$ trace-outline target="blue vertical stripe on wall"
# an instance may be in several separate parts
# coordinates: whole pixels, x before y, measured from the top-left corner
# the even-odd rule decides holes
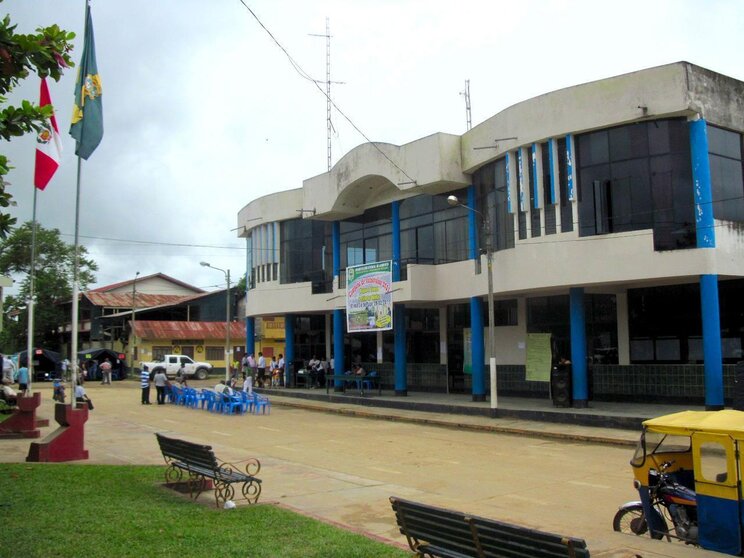
[[[479,260],[478,245],[477,223],[476,219],[477,215],[474,211],[468,211],[468,232],[469,236],[468,240],[469,252],[469,258],[475,260]],[[475,209],[475,189],[473,185],[467,187],[467,206],[471,208]]]
[[[550,202],[554,206],[556,203],[556,186],[557,182],[556,177],[556,169],[554,152],[556,148],[556,143],[554,139],[550,138],[548,143],[549,165],[550,186],[549,184]],[[544,160],[542,164],[545,164]]]
[[[574,170],[573,160],[574,161],[571,133],[566,136],[566,151],[565,155],[566,159],[567,185],[567,195],[569,200],[573,201],[575,199]]]
[[[392,215],[392,280],[395,282],[400,281],[401,251],[401,239],[400,216],[400,201],[394,201],[391,203]]]
[[[338,308],[333,310],[333,350],[334,374],[342,374],[345,372],[344,353],[344,321],[343,310]],[[342,390],[342,384],[339,380],[335,381],[334,390]]]
[[[525,203],[524,180],[523,159],[522,148],[517,148],[517,157],[516,161],[517,165],[518,197],[519,210],[522,212],[526,212]]]
[[[531,156],[532,174],[534,178],[532,186],[533,194],[533,209],[539,209],[541,205],[541,200],[539,194],[539,190],[538,185],[539,181],[537,159],[537,144],[533,143],[531,147]]]
[[[285,364],[286,362],[285,371],[285,387],[291,384],[291,366],[293,363],[295,358],[294,335],[294,314],[285,314]]]
[[[395,303],[393,309],[394,356],[394,373],[395,395],[407,395],[407,369],[406,336],[405,307],[403,304]]]
[[[712,200],[712,188],[708,149],[707,126],[705,119],[689,121],[689,128],[691,151],[692,172],[696,222],[697,248],[711,248],[716,246]]]
[[[705,374],[705,396],[706,408],[713,410],[722,409],[724,404],[723,395],[723,377],[719,304],[718,281],[718,275],[709,274],[700,276],[704,364]]]
[[[484,379],[485,361],[484,329],[483,308],[481,297],[471,297],[471,336],[472,344],[471,351],[472,361],[471,365],[472,377],[472,393],[474,401],[480,401],[485,400],[485,383]]]
[[[584,288],[570,288],[570,328],[571,338],[572,388],[574,402],[578,406],[585,406],[588,396],[586,348],[586,332],[584,302]]]
[[[510,165],[511,155],[509,151],[505,155],[505,176],[506,180],[507,212],[510,213],[514,213],[513,209],[512,198],[512,191]]]
[[[339,276],[340,272],[340,222],[335,220],[332,224],[332,247],[333,269],[333,276],[335,277]]]

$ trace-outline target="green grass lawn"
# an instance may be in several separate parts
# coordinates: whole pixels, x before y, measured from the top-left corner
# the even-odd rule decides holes
[[[231,510],[203,506],[162,487],[164,467],[146,466],[108,466],[53,464],[0,464],[0,557],[37,557],[182,557],[406,557],[410,553],[271,505],[244,506]]]

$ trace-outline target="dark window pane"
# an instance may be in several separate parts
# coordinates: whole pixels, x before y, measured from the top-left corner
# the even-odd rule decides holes
[[[731,159],[712,154],[709,157],[710,162],[713,202],[713,212],[716,219],[731,221],[744,221],[744,183],[742,179],[742,164],[740,160]]]
[[[601,131],[594,132],[577,136],[582,140],[577,144],[578,152],[578,156],[581,160],[583,165],[587,166],[609,162],[609,152],[608,133],[605,129]]]
[[[636,124],[609,129],[610,160],[617,161],[648,156],[648,146],[647,129],[645,123]]]
[[[726,157],[741,160],[741,142],[739,134],[713,126],[707,126],[708,144],[709,152]]]

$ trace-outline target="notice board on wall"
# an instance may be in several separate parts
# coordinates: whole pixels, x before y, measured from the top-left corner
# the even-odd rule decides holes
[[[531,381],[540,381],[549,382],[552,365],[551,333],[531,333],[527,335],[526,360],[526,380]]]

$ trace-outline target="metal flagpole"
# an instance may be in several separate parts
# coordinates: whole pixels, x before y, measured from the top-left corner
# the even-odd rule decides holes
[[[32,227],[30,268],[29,295],[27,304],[28,320],[27,345],[28,392],[31,392],[34,378],[33,356],[34,342],[34,320],[35,298],[35,267],[37,206],[37,189],[34,185]]]
[[[71,392],[70,392],[72,404],[75,409],[75,388],[77,384],[78,368],[78,360],[77,356],[78,348],[78,300],[79,290],[78,286],[79,266],[79,223],[80,201],[81,158],[78,155],[77,162],[76,197],[75,216],[74,243],[73,285],[72,292],[72,313],[71,336]]]

